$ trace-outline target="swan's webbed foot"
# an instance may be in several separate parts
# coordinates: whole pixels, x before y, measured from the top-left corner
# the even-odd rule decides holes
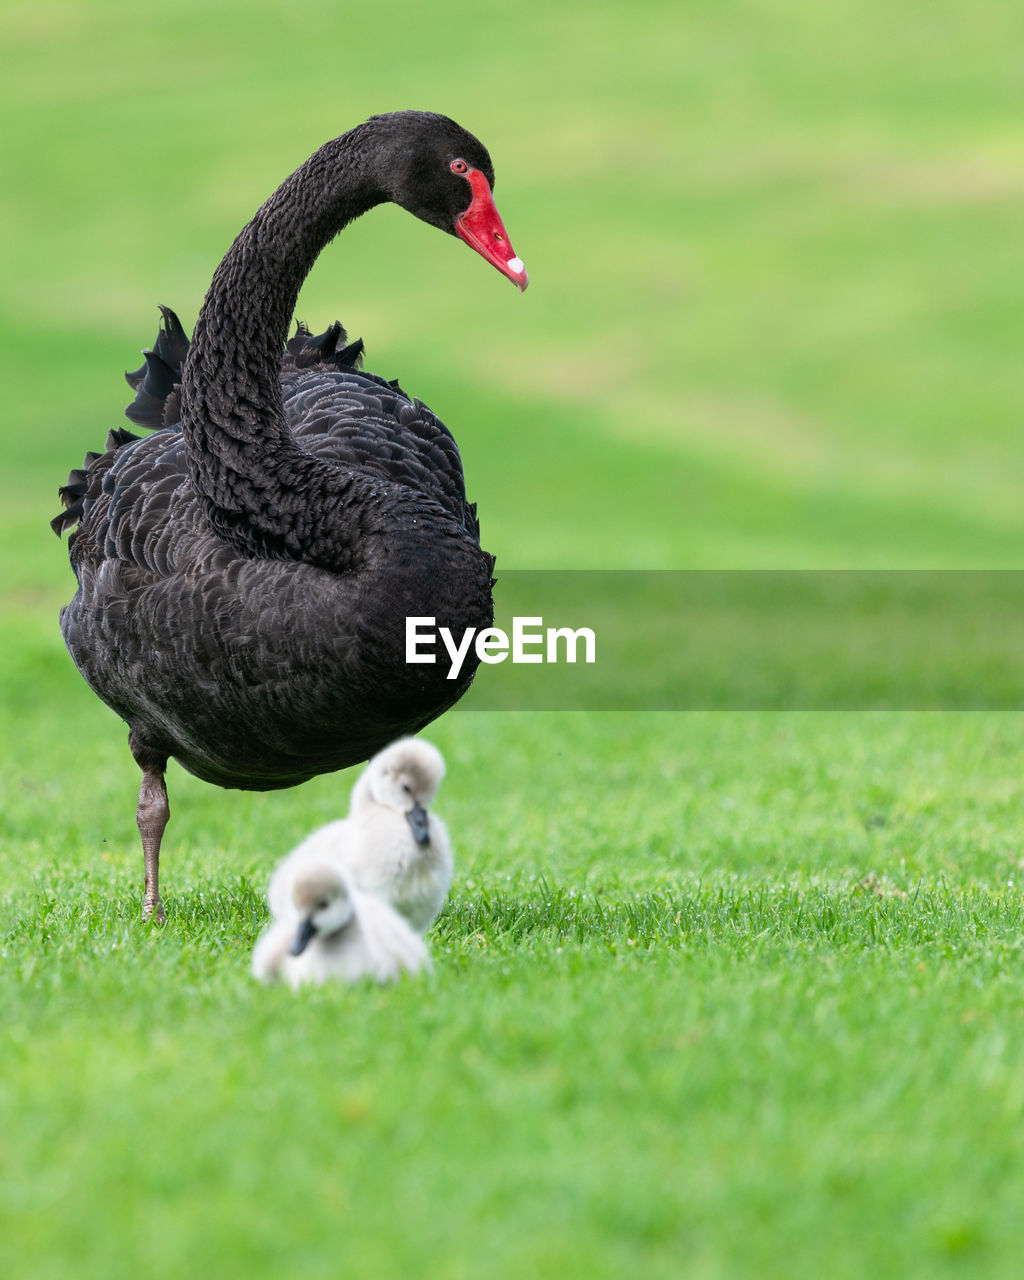
[[[166,916],[163,908],[158,889],[155,888],[156,878],[151,879],[147,871],[142,908],[142,916],[144,920],[162,924],[166,923]]]
[[[151,920],[158,924],[166,924],[166,916],[158,894],[152,899],[147,888],[142,907],[142,915],[144,920]]]

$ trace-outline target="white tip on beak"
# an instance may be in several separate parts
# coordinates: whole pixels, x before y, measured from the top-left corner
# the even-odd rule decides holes
[[[509,260],[505,265],[505,270],[521,292],[525,291],[529,281],[523,261],[517,256]]]

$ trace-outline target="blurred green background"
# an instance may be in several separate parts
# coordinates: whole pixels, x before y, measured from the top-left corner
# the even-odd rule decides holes
[[[368,368],[400,378],[455,429],[490,546],[505,567],[962,567],[1019,565],[1024,537],[1021,347],[1024,310],[1018,305],[1024,160],[1019,61],[1024,12],[1011,3],[579,3],[435,6],[246,4],[6,3],[3,8],[2,332],[6,497],[4,583],[67,588],[60,552],[37,534],[65,472],[118,421],[127,395],[119,374],[155,336],[158,301],[175,307],[190,328],[217,260],[260,201],[322,141],[375,111],[410,106],[444,110],[481,135],[494,155],[498,204],[533,282],[523,298],[465,249],[389,206],[356,224],[324,254],[302,295],[299,314],[318,327],[337,317],[368,343]]]
[[[449,113],[486,141],[496,165],[496,200],[532,283],[522,298],[475,255],[391,207],[372,212],[326,250],[303,292],[298,315],[318,330],[336,318],[367,342],[367,366],[427,401],[456,433],[488,547],[502,568],[1007,568],[1024,561],[1023,414],[1024,7],[1008,2],[807,0],[337,4],[0,0],[0,396],[3,458],[0,672],[0,1028],[9,1058],[0,1078],[0,1211],[8,1275],[180,1275],[202,1264],[218,1275],[587,1275],[739,1275],[947,1275],[1014,1275],[1019,1262],[1024,1025],[1018,970],[1023,755],[1018,717],[450,715],[430,730],[452,766],[442,795],[460,859],[452,910],[434,940],[439,974],[429,994],[330,991],[303,1003],[254,989],[245,972],[267,870],[298,836],[342,807],[349,779],[327,778],[275,797],[226,795],[173,771],[164,878],[169,924],[162,936],[139,928],[134,786],[123,726],[86,690],[62,648],[55,616],[73,589],[64,546],[48,530],[60,482],[121,418],[129,393],[120,375],[155,337],[160,302],[191,327],[217,261],[262,199],[319,144],[374,112],[414,106]],[[576,893],[612,896],[612,910],[572,916]]]

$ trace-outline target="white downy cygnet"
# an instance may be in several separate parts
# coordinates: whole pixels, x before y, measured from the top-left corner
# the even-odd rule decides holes
[[[430,968],[430,958],[423,940],[388,903],[358,890],[343,867],[329,858],[310,855],[299,848],[281,863],[272,877],[268,897],[274,920],[255,945],[252,963],[253,975],[266,982],[283,977],[294,989],[305,983],[320,983],[337,978],[351,983],[367,977],[383,983]]]
[[[405,738],[395,741],[371,759],[353,788],[349,816],[318,829],[295,851],[310,855],[315,853],[340,861],[350,873],[359,889],[388,903],[422,934],[427,930],[445,903],[453,877],[452,849],[445,824],[430,810],[446,768],[438,748],[421,739]]]

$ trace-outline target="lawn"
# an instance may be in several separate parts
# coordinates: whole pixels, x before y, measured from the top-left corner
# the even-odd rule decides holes
[[[918,1277],[1019,1274],[1024,1194],[1024,722],[1017,712],[533,712],[456,710],[428,729],[450,766],[438,803],[457,846],[454,894],[431,935],[435,974],[394,988],[262,989],[247,974],[270,867],[308,830],[344,810],[354,771],[273,795],[219,792],[172,768],[162,882],[168,925],[143,924],[133,765],[123,725],[84,686],[62,648],[55,616],[73,589],[65,551],[48,530],[59,482],[118,422],[129,393],[119,377],[154,336],[161,301],[192,324],[217,259],[260,200],[317,145],[374,111],[419,105],[453,114],[491,147],[499,208],[533,283],[522,298],[475,256],[392,208],[375,211],[328,248],[303,291],[299,314],[319,329],[337,317],[367,341],[369,366],[424,398],[454,429],[498,569],[1006,569],[1024,564],[1020,206],[1024,193],[1024,93],[1017,66],[1024,16],[1009,4],[593,3],[296,8],[263,0],[172,6],[9,0],[0,6],[0,134],[4,155],[0,287],[4,473],[0,568],[0,1273],[28,1280],[206,1273],[219,1277]]]

